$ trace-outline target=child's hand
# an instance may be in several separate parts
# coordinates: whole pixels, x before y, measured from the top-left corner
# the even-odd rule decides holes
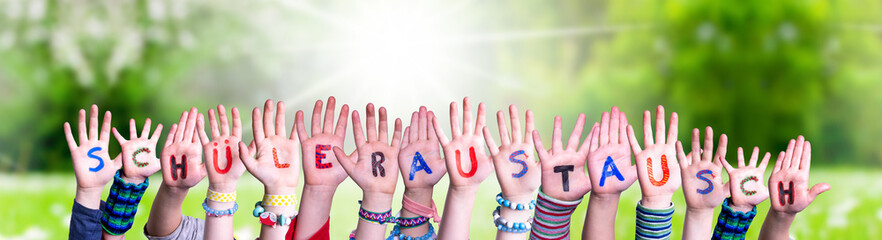
[[[163,184],[171,187],[183,189],[188,189],[198,184],[206,175],[205,167],[202,161],[202,146],[195,130],[197,121],[203,121],[203,116],[197,113],[197,108],[191,108],[190,112],[183,112],[180,120],[178,124],[173,124],[167,137],[167,140],[161,154],[161,162],[163,177]]]
[[[626,115],[616,107],[612,107],[612,113],[608,112],[603,113],[599,130],[600,130],[599,136],[592,143],[589,152],[587,165],[591,181],[593,194],[619,194],[632,185],[637,178],[636,166],[631,164],[631,152],[626,131],[627,122]]]
[[[332,147],[343,147],[349,112],[349,107],[345,104],[343,105],[335,128],[333,128],[334,122],[335,98],[329,96],[323,124],[321,120],[322,106],[323,104],[321,100],[316,101],[312,116],[311,126],[311,135],[306,133],[303,112],[299,110],[296,114],[295,124],[302,149],[302,160],[304,175],[305,185],[320,186],[326,186],[335,189],[341,182],[347,178],[347,174],[339,163],[336,155],[332,153]]]
[[[580,199],[591,190],[591,183],[585,171],[585,163],[592,142],[597,142],[599,124],[594,123],[584,142],[577,149],[584,127],[586,117],[585,114],[580,114],[568,141],[566,149],[563,148],[561,127],[562,121],[561,116],[556,116],[554,122],[554,128],[552,138],[552,146],[550,154],[544,146],[538,131],[534,130],[532,132],[535,148],[536,148],[542,169],[542,192],[556,199],[567,201],[571,201]]]
[[[811,146],[809,142],[804,140],[803,136],[799,136],[796,141],[791,139],[788,145],[786,152],[780,152],[774,169],[769,180],[769,189],[771,197],[771,209],[777,212],[795,214],[803,210],[820,194],[831,189],[830,185],[826,183],[820,183],[813,186],[809,189],[808,183],[811,160]]]
[[[500,138],[502,145],[498,147],[490,134],[489,127],[483,126],[483,136],[491,153],[496,171],[497,178],[502,189],[503,194],[506,199],[513,200],[523,199],[527,201],[535,198],[535,191],[540,184],[541,170],[533,152],[533,135],[528,133],[532,133],[534,129],[533,111],[527,110],[526,115],[526,129],[522,134],[521,127],[518,117],[518,111],[515,105],[511,105],[509,109],[511,129],[511,132],[507,131],[503,112],[498,110],[497,119]]]
[[[433,122],[435,132],[438,137],[444,151],[451,186],[455,188],[461,187],[476,190],[478,186],[493,170],[491,160],[485,155],[484,146],[484,141],[482,138],[482,130],[485,125],[485,107],[483,103],[479,103],[477,121],[473,129],[471,125],[472,121],[471,104],[470,100],[467,96],[463,101],[463,115],[462,128],[459,123],[459,115],[455,102],[451,102],[450,107],[450,121],[453,140],[450,141],[441,128],[439,121],[435,118]]]
[[[284,102],[278,102],[277,111],[273,117],[274,104],[272,100],[266,100],[262,117],[260,108],[254,108],[252,114],[252,122],[254,139],[257,154],[255,159],[246,145],[241,140],[238,144],[240,158],[249,172],[265,185],[265,194],[278,195],[290,195],[295,193],[299,178],[299,161],[297,151],[300,144],[297,140],[297,134],[292,127],[291,137],[286,137]],[[275,123],[272,121],[275,116]]]
[[[136,124],[134,119],[130,119],[130,139],[126,140],[118,131],[115,127],[111,130],[121,146],[123,162],[123,179],[130,183],[136,184],[140,184],[147,178],[161,169],[161,165],[156,155],[156,146],[162,130],[162,124],[158,124],[152,136],[148,137],[150,133],[151,119],[147,118],[140,137],[136,134],[137,129]]]
[[[699,209],[712,209],[718,206],[729,195],[729,190],[724,188],[721,175],[722,169],[722,161],[725,161],[727,138],[726,134],[720,135],[719,145],[715,156],[713,150],[713,131],[711,127],[707,127],[704,140],[704,150],[699,143],[700,134],[697,128],[693,130],[692,137],[692,151],[687,156],[684,152],[681,142],[677,141],[677,148],[680,166],[682,170],[683,185],[683,189],[688,208]]]
[[[246,170],[240,158],[239,151],[239,142],[241,141],[242,133],[240,115],[238,109],[234,107],[232,110],[233,125],[231,133],[230,129],[230,125],[223,105],[217,105],[217,113],[212,109],[209,110],[209,119],[211,130],[211,138],[205,133],[204,121],[199,121],[197,126],[203,147],[204,152],[210,156],[205,159],[209,181],[209,186],[213,191],[217,191],[225,193],[236,192],[236,182],[244,172]],[[218,114],[220,123],[218,123]]]
[[[401,120],[396,118],[394,129],[393,139],[390,145],[388,138],[386,109],[382,107],[379,110],[379,134],[377,130],[377,125],[375,121],[375,113],[373,104],[369,103],[366,108],[367,115],[366,126],[366,138],[361,126],[360,117],[357,111],[353,112],[352,118],[354,138],[357,150],[347,156],[340,147],[335,147],[334,152],[340,163],[348,174],[365,193],[378,193],[393,194],[397,183],[398,163],[398,154],[401,137]]]
[[[762,182],[769,158],[771,153],[766,152],[761,163],[757,166],[759,148],[755,147],[751,156],[749,164],[745,165],[743,150],[740,146],[737,150],[738,158],[738,168],[736,169],[726,161],[722,161],[730,179],[728,187],[730,190],[731,199],[730,204],[733,209],[742,212],[750,212],[755,206],[764,201],[770,196],[767,188],[763,186]]]
[[[663,106],[659,105],[656,112],[656,130],[654,139],[653,136],[650,111],[645,111],[643,120],[644,130],[644,144],[646,148],[641,150],[632,126],[629,125],[627,130],[631,147],[636,158],[637,172],[642,194],[641,205],[651,208],[664,208],[670,205],[673,193],[681,186],[680,168],[677,162],[675,147],[678,135],[678,116],[676,112],[671,114],[670,127],[667,138],[665,136],[665,126],[664,122],[665,114]]]
[[[406,188],[414,190],[421,189],[430,191],[440,180],[446,173],[446,165],[440,154],[440,147],[438,139],[434,131],[434,113],[428,110],[424,107],[420,107],[419,112],[414,112],[412,116],[410,126],[405,129],[401,144],[401,149],[399,153],[399,168]],[[416,154],[420,154],[417,158]]]
[[[108,182],[112,180],[121,163],[119,156],[111,160],[108,153],[111,116],[109,111],[105,112],[103,123],[101,127],[100,136],[98,130],[98,109],[97,105],[91,105],[90,121],[87,136],[87,131],[85,110],[81,109],[79,112],[78,128],[79,138],[79,144],[74,140],[69,122],[64,123],[65,136],[70,149],[73,162],[74,171],[77,181],[77,187],[82,190],[93,189],[100,193]]]

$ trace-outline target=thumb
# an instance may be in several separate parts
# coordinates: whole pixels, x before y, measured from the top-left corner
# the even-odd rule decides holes
[[[239,156],[241,160],[247,169],[250,171],[254,170],[257,166],[256,160],[254,159],[250,149],[244,144],[245,143],[240,141],[239,144]]]
[[[335,146],[333,149],[333,151],[338,161],[347,173],[351,175],[351,172],[355,170],[355,163],[352,158],[355,154],[358,151],[355,151],[351,154],[348,156],[344,153],[343,149]]]
[[[724,183],[723,184],[723,191],[727,197],[730,197],[732,195],[731,192],[731,185],[729,181],[728,181]]]
[[[812,201],[819,195],[822,193],[827,191],[831,189],[831,186],[827,183],[819,183],[815,185],[809,190],[809,194],[810,196]]]

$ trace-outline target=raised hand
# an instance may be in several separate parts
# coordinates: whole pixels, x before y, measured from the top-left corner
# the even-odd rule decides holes
[[[761,162],[757,167],[759,148],[755,146],[751,155],[749,164],[745,165],[745,160],[743,150],[740,146],[737,150],[738,166],[737,170],[726,161],[721,161],[729,176],[729,186],[731,198],[730,203],[732,209],[742,212],[750,212],[754,207],[769,198],[769,191],[763,184],[764,174],[770,157],[770,153],[766,152]]]
[[[655,138],[653,136],[650,111],[645,111],[643,119],[644,131],[644,144],[646,148],[642,150],[636,138],[633,127],[629,125],[627,130],[631,147],[636,158],[637,172],[642,194],[641,204],[649,208],[664,208],[670,206],[672,195],[681,186],[680,168],[677,162],[675,147],[678,135],[678,116],[676,112],[671,114],[670,127],[666,140],[664,123],[665,113],[663,106],[659,105],[656,111],[656,127]]]
[[[240,115],[238,109],[234,107],[232,110],[233,125],[231,133],[230,129],[230,125],[223,105],[217,105],[217,112],[213,109],[209,109],[209,120],[211,131],[211,138],[206,133],[203,121],[199,121],[197,126],[203,149],[209,156],[205,161],[207,168],[209,183],[209,187],[214,191],[225,193],[235,192],[238,180],[244,172],[245,168],[240,158],[239,149],[239,143],[241,142],[242,134]]]
[[[722,161],[725,161],[727,145],[727,138],[726,134],[720,135],[719,144],[715,155],[713,149],[713,130],[709,125],[706,129],[704,141],[704,148],[701,149],[699,129],[695,128],[692,133],[692,150],[688,155],[683,152],[682,143],[678,142],[677,145],[680,167],[682,169],[683,189],[688,208],[695,209],[712,209],[720,205],[729,193],[722,182]]]
[[[462,126],[460,126],[459,119],[459,114],[455,102],[451,102],[450,107],[450,118],[451,132],[453,140],[448,140],[448,138],[441,128],[439,121],[435,118],[433,122],[435,132],[441,143],[445,158],[450,179],[450,185],[455,188],[465,188],[476,189],[485,178],[493,171],[492,163],[485,153],[484,148],[484,140],[482,136],[482,130],[485,125],[486,120],[485,115],[485,107],[483,103],[479,103],[477,121],[473,129],[471,125],[472,124],[471,101],[467,96],[463,101],[463,117]]]
[[[305,184],[308,186],[312,185],[317,186],[326,186],[335,189],[342,181],[346,179],[347,175],[343,168],[339,164],[337,157],[332,152],[332,147],[343,147],[349,112],[349,107],[345,104],[343,105],[335,128],[331,128],[334,126],[334,114],[336,101],[334,97],[329,97],[323,123],[321,121],[322,106],[323,104],[321,100],[316,101],[312,116],[311,126],[311,135],[306,134],[304,118],[302,111],[297,111],[296,116],[295,123],[298,135],[302,148],[302,156]]]
[[[404,131],[401,143],[401,149],[398,155],[399,161],[399,167],[406,189],[413,190],[428,190],[430,195],[433,187],[447,172],[446,164],[440,154],[440,147],[438,138],[434,131],[434,112],[427,111],[426,107],[420,107],[419,112],[413,112],[410,125]]]
[[[631,164],[631,152],[629,145],[626,128],[628,125],[626,115],[616,107],[612,107],[611,113],[605,111],[602,115],[599,135],[591,145],[588,156],[587,166],[592,186],[593,194],[619,194],[632,185],[637,178],[637,173],[636,166]]]
[[[161,162],[163,177],[163,185],[174,188],[183,189],[188,189],[198,184],[206,175],[205,167],[202,161],[202,145],[196,133],[196,127],[197,121],[204,121],[203,116],[197,112],[197,108],[191,108],[190,112],[183,112],[178,123],[171,126],[164,148],[161,154]]]
[[[150,133],[151,119],[147,118],[140,136],[138,137],[136,124],[134,119],[130,119],[130,139],[125,139],[118,131],[115,127],[111,129],[115,137],[121,146],[121,154],[123,161],[123,171],[122,178],[130,183],[136,184],[140,184],[147,178],[161,169],[161,165],[156,155],[156,148],[162,129],[162,124],[158,124],[152,136],[148,137]]]
[[[578,146],[584,127],[586,118],[585,114],[580,114],[571,134],[565,150],[562,141],[562,129],[561,131],[562,120],[560,116],[556,116],[554,120],[554,128],[552,138],[552,147],[549,153],[544,146],[538,131],[534,130],[532,132],[534,144],[539,157],[542,170],[542,192],[556,199],[567,201],[573,201],[581,198],[591,190],[591,182],[585,171],[585,165],[588,153],[591,147],[591,143],[597,141],[599,124],[595,123],[582,144]]]
[[[84,206],[93,209],[97,209],[100,203],[100,195],[105,185],[112,180],[116,172],[121,166],[119,155],[111,160],[108,153],[111,116],[109,111],[105,112],[103,123],[101,127],[100,136],[98,129],[98,109],[97,105],[92,105],[90,110],[90,121],[87,135],[86,116],[85,110],[80,109],[78,122],[79,144],[74,139],[69,122],[65,122],[64,126],[65,136],[70,149],[73,162],[74,171],[77,181],[77,195],[75,200]]]
[[[503,194],[506,199],[517,200],[530,200],[535,198],[535,191],[538,187],[540,183],[541,173],[539,165],[535,158],[534,152],[533,135],[528,133],[532,133],[535,128],[532,111],[527,110],[526,115],[526,129],[522,134],[521,125],[518,116],[518,111],[516,105],[511,105],[509,108],[511,131],[509,132],[506,127],[503,111],[497,111],[497,118],[500,140],[502,145],[498,147],[491,135],[488,127],[483,126],[483,134],[491,154],[496,171],[497,178],[502,189]]]
[[[795,214],[805,209],[808,205],[812,203],[817,196],[831,188],[829,184],[825,183],[816,184],[809,189],[809,173],[811,162],[811,145],[809,141],[805,141],[804,136],[799,136],[795,141],[791,139],[788,145],[786,152],[782,151],[777,158],[776,164],[768,183],[771,199],[771,210],[784,213]]]
[[[295,193],[299,179],[299,162],[297,134],[292,127],[291,137],[286,137],[284,102],[279,102],[274,116],[273,108],[276,107],[272,100],[266,100],[262,115],[260,108],[254,108],[252,114],[253,135],[257,153],[255,159],[243,142],[239,142],[239,156],[249,172],[264,184],[266,194],[277,195],[290,195]]]

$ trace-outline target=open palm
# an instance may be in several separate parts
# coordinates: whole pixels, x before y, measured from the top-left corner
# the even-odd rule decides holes
[[[366,123],[367,127],[366,134],[362,130],[359,113],[355,110],[352,115],[353,133],[357,150],[347,156],[340,147],[335,147],[334,152],[344,169],[349,175],[364,192],[376,192],[393,194],[397,183],[398,167],[398,154],[401,137],[401,119],[396,119],[391,145],[388,138],[386,111],[382,106],[379,110],[379,132],[377,126],[373,104],[369,103],[366,108],[367,118]]]
[[[587,156],[594,138],[598,137],[599,131],[597,131],[599,125],[595,122],[582,145],[578,146],[584,127],[586,117],[585,114],[580,114],[568,141],[566,149],[563,148],[561,128],[562,120],[560,116],[556,116],[554,122],[554,127],[552,139],[552,147],[549,152],[544,146],[538,131],[534,130],[532,132],[534,144],[539,157],[542,170],[542,192],[556,199],[567,201],[573,201],[581,198],[590,191],[592,186],[589,178],[585,170],[585,165]]]
[[[272,100],[267,100],[264,107],[263,116],[259,108],[255,108],[252,113],[253,134],[257,152],[256,159],[251,155],[247,147],[243,142],[239,143],[239,155],[248,171],[264,184],[269,194],[285,195],[293,194],[296,190],[299,179],[299,160],[297,134],[292,130],[291,137],[286,137],[284,102],[279,102],[275,114],[273,110],[274,105]],[[275,122],[272,121],[275,116]]]
[[[631,152],[626,132],[626,127],[628,124],[625,113],[619,111],[618,107],[612,107],[612,113],[604,112],[601,119],[600,132],[596,143],[592,142],[589,152],[587,165],[593,193],[600,194],[617,194],[622,192],[632,185],[637,178],[636,166],[631,163]]]
[[[210,139],[205,130],[203,122],[199,121],[197,126],[200,137],[203,144],[203,152],[209,155],[205,160],[210,187],[215,191],[231,192],[235,191],[237,181],[246,169],[240,158],[239,144],[241,140],[242,135],[240,115],[237,108],[232,108],[233,127],[231,133],[229,123],[224,105],[217,105],[217,113],[212,109],[209,110],[209,120],[211,131]]]
[[[334,97],[329,97],[323,123],[321,120],[322,109],[323,103],[320,99],[316,101],[312,116],[311,125],[311,135],[307,134],[305,127],[304,117],[302,111],[297,111],[296,116],[295,123],[302,150],[302,162],[304,174],[305,185],[327,186],[335,188],[347,178],[347,174],[339,163],[339,159],[332,152],[332,147],[344,147],[344,141],[349,113],[349,109],[348,105],[343,105],[337,121],[336,128],[334,128],[334,114],[336,101]]]
[[[665,135],[665,112],[663,107],[659,105],[656,111],[656,129],[655,136],[653,136],[650,111],[645,111],[643,120],[644,130],[644,144],[646,148],[641,150],[632,126],[628,126],[628,133],[630,145],[635,156],[640,187],[644,198],[650,198],[658,196],[663,196],[669,199],[673,194],[681,185],[680,173],[680,169],[676,155],[675,147],[678,135],[678,117],[676,113],[671,113],[670,127],[667,137]]]
[[[526,113],[526,129],[522,132],[518,116],[518,111],[515,105],[511,105],[509,108],[511,131],[509,132],[506,128],[503,111],[498,111],[497,115],[497,119],[500,138],[502,145],[498,147],[493,139],[488,127],[483,127],[483,135],[491,154],[496,171],[497,178],[502,189],[503,195],[507,197],[533,195],[541,182],[541,168],[536,160],[534,152],[533,135],[526,133],[531,133],[535,129],[533,115],[532,111],[528,110]]]
[[[401,143],[401,149],[399,153],[399,168],[404,181],[404,186],[410,189],[430,188],[437,184],[447,171],[446,164],[441,157],[439,141],[434,131],[433,121],[435,117],[433,112],[427,111],[425,107],[421,107],[419,112],[414,112],[412,116],[410,126],[405,129]]]
[[[450,116],[451,132],[453,140],[449,140],[440,126],[439,122],[436,117],[433,122],[435,132],[438,137],[443,149],[451,184],[451,186],[458,187],[477,187],[493,170],[492,163],[490,159],[486,156],[484,148],[484,140],[482,136],[482,130],[485,125],[485,107],[483,103],[479,103],[477,121],[473,129],[472,123],[471,102],[467,96],[463,101],[463,116],[462,127],[460,127],[459,114],[455,102],[451,102],[450,107]]]
[[[749,164],[745,165],[743,149],[740,146],[737,150],[738,165],[737,169],[730,165],[727,161],[723,161],[724,166],[729,176],[730,181],[729,184],[731,199],[730,203],[734,206],[744,207],[749,209],[768,199],[769,195],[768,189],[763,184],[764,174],[770,157],[770,153],[766,152],[761,163],[757,167],[759,148],[755,147],[751,156]]]
[[[811,161],[811,144],[807,141],[805,141],[803,136],[799,136],[795,141],[791,139],[785,152],[781,152],[777,159],[775,167],[769,179],[769,188],[771,200],[771,207],[774,211],[795,214],[805,209],[820,194],[831,189],[830,185],[826,183],[820,183],[809,188],[809,173]]]
[[[90,111],[90,121],[87,135],[86,117],[85,110],[80,109],[78,122],[79,144],[74,140],[69,122],[64,123],[65,134],[70,150],[78,187],[83,188],[103,188],[108,182],[112,180],[121,163],[119,155],[111,161],[108,152],[109,141],[111,114],[109,111],[105,112],[102,126],[99,136],[98,125],[98,109],[97,105],[92,105]]]
[[[188,189],[198,184],[206,175],[205,167],[202,161],[202,146],[196,133],[195,128],[198,115],[198,121],[203,121],[203,117],[197,113],[197,108],[191,108],[190,112],[183,112],[179,124],[173,124],[168,135],[166,143],[161,155],[161,163],[163,175],[163,184],[172,187]]]
[[[728,190],[722,182],[722,161],[725,161],[727,141],[727,137],[724,133],[720,137],[719,143],[715,156],[713,150],[713,131],[711,127],[707,127],[704,140],[704,148],[702,149],[698,139],[700,138],[698,129],[693,129],[692,138],[692,151],[687,155],[683,150],[682,143],[678,141],[677,146],[678,155],[681,160],[680,165],[682,170],[683,188],[684,193],[688,207],[699,209],[714,208],[719,205],[729,194]]]
[[[161,169],[161,165],[156,155],[156,148],[162,129],[162,124],[158,124],[152,136],[148,137],[150,132],[151,120],[147,118],[140,137],[136,132],[137,128],[134,119],[130,119],[130,139],[126,139],[120,134],[116,128],[113,128],[113,133],[121,146],[121,154],[123,161],[123,176],[136,179],[141,182]]]

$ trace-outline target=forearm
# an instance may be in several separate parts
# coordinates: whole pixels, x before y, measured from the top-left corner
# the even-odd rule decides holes
[[[100,208],[101,196],[103,188],[84,188],[77,186],[75,198],[74,200],[78,203],[84,207],[91,209],[96,209]]]
[[[156,197],[154,200],[145,228],[147,233],[154,236],[165,236],[171,234],[179,225],[183,216],[181,212],[183,202],[189,190],[190,189],[184,189],[172,187],[162,184],[158,190]]]
[[[770,208],[762,227],[760,234],[759,239],[769,239],[773,240],[780,239],[789,239],[789,230],[793,221],[795,218],[795,214],[793,214],[775,211]]]
[[[560,200],[544,194],[540,188],[539,194],[536,207],[534,221],[530,235],[530,239],[569,239],[570,227],[570,222],[572,214],[581,202],[582,198],[572,201],[568,201]]]
[[[266,240],[283,239],[288,230],[288,226],[278,226],[278,224],[271,226],[265,224],[261,224],[261,228],[260,239]],[[297,212],[297,207],[293,204],[285,206],[270,206],[263,202],[263,207],[266,213],[267,212],[275,213],[276,217],[284,216],[286,218],[290,218],[294,216],[295,212]],[[296,191],[296,189],[290,188],[265,188],[265,195],[293,195]]]
[[[672,219],[674,211],[673,203],[668,203],[668,206],[664,208],[648,208],[643,205],[642,201],[637,203],[636,214],[636,224],[635,239],[643,240],[644,239],[669,239],[672,231]]]
[[[477,186],[473,187],[459,187],[451,186],[449,188],[444,209],[438,237],[441,239],[469,239],[469,227],[476,194],[477,190]]]
[[[331,207],[336,188],[337,187],[305,185],[302,191],[300,205],[300,210],[296,222],[296,226],[295,239],[307,239],[313,235],[328,221]]]
[[[615,220],[617,212],[617,208],[619,203],[620,194],[599,194],[591,193],[582,234],[582,239],[615,239]]]
[[[530,219],[532,211],[526,208],[522,210],[517,210],[506,207],[500,206],[500,218],[504,219],[509,222],[520,223],[526,223]],[[527,231],[521,233],[507,232],[509,231],[498,230],[497,232],[496,239],[508,240],[509,239],[525,239],[529,232]],[[507,200],[511,201],[513,205],[519,203],[525,206],[535,198],[531,193],[526,195],[512,196],[502,196]]]
[[[710,239],[712,235],[714,222],[713,217],[714,209],[710,208],[696,209],[687,207],[683,229],[683,239]]]
[[[433,189],[430,186],[429,188],[415,189],[410,188],[406,188],[403,195],[417,203],[424,206],[432,206]],[[400,231],[407,236],[423,236],[428,232],[429,228],[428,226],[432,222],[416,227],[408,228],[404,228]],[[408,218],[413,218],[421,216],[404,208],[401,208],[401,217]]]
[[[205,228],[204,235],[205,239],[233,239],[233,216],[229,215],[217,216],[206,212],[205,221]],[[214,201],[207,198],[205,204],[211,209],[215,211],[224,211],[233,208],[237,204],[234,198],[227,202]],[[214,191],[220,193],[236,193],[236,188],[235,184],[225,184],[227,185],[218,184],[209,186],[210,191]]]

